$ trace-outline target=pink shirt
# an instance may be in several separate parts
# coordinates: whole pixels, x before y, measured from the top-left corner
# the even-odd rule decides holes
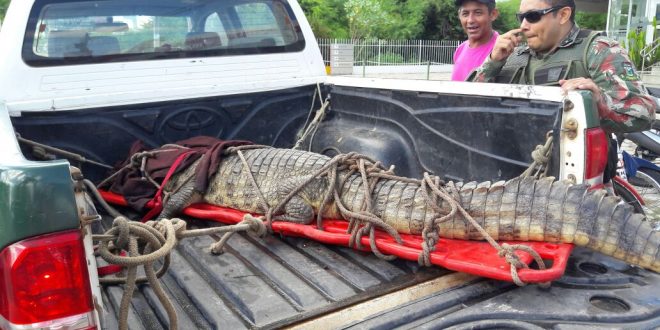
[[[464,81],[472,70],[473,70],[481,65],[489,55],[493,48],[496,40],[499,34],[493,30],[493,34],[488,43],[472,48],[469,47],[469,42],[465,41],[459,45],[454,54],[454,65],[451,80],[456,81]]]

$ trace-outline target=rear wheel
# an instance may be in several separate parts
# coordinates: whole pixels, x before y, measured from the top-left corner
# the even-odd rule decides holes
[[[624,202],[633,207],[636,213],[644,213],[644,210],[642,206],[642,202],[638,199],[634,192],[628,187],[630,186],[625,185],[625,180],[617,176],[612,181],[614,191],[615,195],[619,196]]]

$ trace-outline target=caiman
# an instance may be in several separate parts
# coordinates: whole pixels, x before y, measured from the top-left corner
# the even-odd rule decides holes
[[[572,243],[656,272],[660,272],[660,232],[654,231],[642,214],[635,213],[631,207],[613,196],[606,196],[606,191],[601,189],[589,190],[587,185],[555,180],[550,177],[537,180],[530,178],[518,178],[507,181],[459,184],[460,194],[456,198],[460,204],[486,231],[494,240],[538,241]],[[264,213],[261,195],[271,207],[278,204],[295,188],[309,179],[330,161],[329,157],[315,153],[287,149],[263,148],[242,151],[258,190],[244,168],[244,163],[236,153],[229,154],[223,160],[218,171],[209,183],[207,191],[202,194],[194,193],[194,164],[171,180],[165,187],[170,193],[159,218],[169,218],[189,204],[200,202],[256,213]],[[371,195],[372,212],[400,233],[421,234],[425,221],[449,214],[450,204],[439,198],[437,208],[431,206],[421,185],[407,180],[381,179],[376,184]],[[342,219],[341,214],[333,201],[321,208],[329,183],[328,175],[314,178],[287,203],[276,219],[309,224],[321,210],[323,218]],[[337,175],[346,182],[340,189],[339,196],[348,210],[359,211],[364,199],[363,180],[360,174],[343,170]],[[439,237],[453,239],[479,240],[484,238],[459,213],[437,226]]]

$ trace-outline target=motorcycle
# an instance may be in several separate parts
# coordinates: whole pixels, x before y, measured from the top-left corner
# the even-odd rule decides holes
[[[655,121],[650,130],[640,132],[626,133],[618,137],[618,144],[619,164],[614,182],[615,193],[619,195],[639,212],[645,213],[648,220],[653,222],[654,229],[660,230],[660,166],[656,165],[655,160],[660,158],[660,121]],[[623,140],[630,140],[635,146],[632,155],[621,147]],[[654,92],[660,94],[660,90],[651,90],[653,96],[659,97]]]

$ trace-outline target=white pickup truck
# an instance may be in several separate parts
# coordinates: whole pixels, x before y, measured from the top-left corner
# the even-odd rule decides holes
[[[589,94],[575,91],[563,98],[558,88],[489,84],[328,77],[312,31],[296,0],[13,0],[0,30],[0,301],[0,329],[76,329],[117,328],[122,286],[100,286],[89,231],[90,213],[70,165],[97,183],[109,174],[108,168],[124,158],[135,139],[153,147],[198,135],[247,140],[280,147],[292,147],[311,115],[328,100],[325,117],[303,147],[322,153],[357,151],[395,166],[399,175],[418,177],[425,171],[453,180],[496,180],[517,177],[531,162],[530,153],[552,130],[555,142],[549,171],[556,177],[598,184],[605,165],[607,143]],[[660,328],[660,275],[576,248],[563,277],[546,290],[535,286],[523,287],[401,260],[389,262],[352,249],[325,245],[303,239],[268,236],[262,239],[237,234],[228,242],[227,253],[215,257],[205,249],[214,238],[183,239],[172,254],[172,264],[161,280],[177,311],[180,328],[432,328],[478,329]],[[169,327],[169,319],[149,286],[140,284],[132,299],[128,319],[129,329],[160,329]],[[47,149],[19,144],[16,135],[83,156],[60,160]],[[112,220],[104,215],[104,221],[93,225],[98,232]],[[205,222],[190,220],[192,225],[205,226]]]

